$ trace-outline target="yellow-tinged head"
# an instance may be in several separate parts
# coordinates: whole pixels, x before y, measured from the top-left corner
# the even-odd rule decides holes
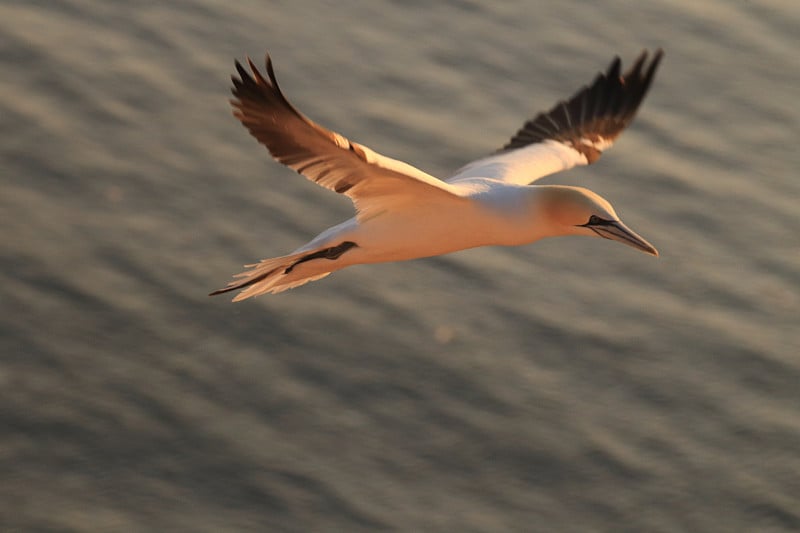
[[[554,186],[538,186],[535,207],[539,224],[546,228],[547,236],[583,235],[600,237],[621,242],[651,255],[658,256],[656,248],[621,222],[615,211],[609,202],[597,194],[585,188],[553,185]]]

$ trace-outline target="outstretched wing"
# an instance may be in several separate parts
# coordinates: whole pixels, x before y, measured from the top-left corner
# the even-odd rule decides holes
[[[522,185],[530,183],[544,176],[580,165],[593,164],[613,142],[631,121],[648,91],[663,54],[660,48],[648,64],[648,51],[643,51],[634,64],[626,73],[620,75],[621,62],[618,56],[613,60],[605,74],[599,73],[591,85],[583,87],[568,100],[559,102],[548,112],[539,114],[527,122],[502,149],[490,156],[469,163],[446,181],[452,183],[471,178],[491,178]]]
[[[422,198],[434,201],[461,199],[454,187],[403,162],[383,156],[311,121],[290,104],[281,91],[275,77],[270,56],[266,55],[266,68],[268,79],[264,78],[248,57],[248,62],[252,75],[237,61],[236,67],[239,77],[232,76],[234,114],[258,141],[266,147],[275,159],[322,186],[352,198],[360,220],[409,202],[419,203]]]

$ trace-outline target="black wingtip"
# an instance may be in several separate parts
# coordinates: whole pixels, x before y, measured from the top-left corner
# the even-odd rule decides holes
[[[242,83],[253,82],[263,85],[270,85],[263,77],[253,61],[249,56],[245,56],[245,61],[250,69],[250,73],[237,58],[234,61],[236,70],[240,78],[238,81],[233,75],[232,78],[235,85],[238,82]],[[274,82],[274,72],[272,72],[272,64],[268,52],[266,58],[266,66],[270,79]]]
[[[656,51],[642,79],[642,100],[647,93],[654,78],[659,65],[664,55],[663,49],[659,48]]]
[[[649,54],[648,50],[644,49],[640,54],[631,67],[627,70],[623,76],[625,78],[637,78],[641,75],[641,70],[647,59]]]
[[[619,56],[615,56],[607,71],[606,76],[609,79],[614,79],[619,78],[621,67],[621,59]]]
[[[665,54],[662,48],[656,49],[656,51],[650,64],[647,75],[652,77],[652,75],[658,67],[662,59]]]
[[[235,60],[235,66],[236,70],[240,77],[240,81],[245,81],[246,78],[249,78],[249,75],[246,70],[243,66],[239,61],[239,59]]]
[[[255,79],[257,84],[263,86],[267,87],[272,86],[276,86],[273,76],[270,76],[271,82],[269,82],[263,77],[261,73],[250,58],[248,56],[248,63]],[[269,63],[267,66],[269,67]]]
[[[272,59],[268,51],[265,54],[265,66],[268,76],[274,83],[275,79]]]
[[[659,48],[648,63],[649,51],[643,50],[625,74],[620,74],[622,65],[620,56],[614,57],[605,72],[600,72],[589,86],[582,87],[569,99],[558,103],[546,113],[541,113],[527,122],[500,151],[515,149],[546,140],[555,140],[569,145],[586,156],[588,163],[594,162],[631,121],[646,95],[663,55],[663,50]],[[597,139],[597,143],[592,144],[591,139]]]

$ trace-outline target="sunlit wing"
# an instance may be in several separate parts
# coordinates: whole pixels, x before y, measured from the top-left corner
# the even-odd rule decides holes
[[[403,162],[383,156],[311,121],[290,104],[281,91],[275,77],[270,56],[266,56],[266,80],[248,58],[252,76],[237,60],[236,67],[239,77],[232,76],[234,114],[258,141],[266,147],[275,159],[322,186],[352,198],[360,219],[368,218],[386,210],[430,199],[434,201],[462,201],[456,188]]]
[[[648,64],[648,52],[644,50],[627,73],[620,75],[621,61],[616,56],[605,73],[599,73],[591,85],[583,87],[568,100],[560,102],[547,112],[539,114],[525,124],[504,147],[494,154],[471,162],[446,181],[452,183],[473,178],[490,178],[521,185],[527,184],[547,175],[581,165],[593,164],[604,151],[612,146],[615,140],[631,121],[647,93],[663,54],[659,49]]]

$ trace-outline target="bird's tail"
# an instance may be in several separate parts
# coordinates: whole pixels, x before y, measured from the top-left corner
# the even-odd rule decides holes
[[[248,270],[233,276],[235,278],[224,288],[211,292],[210,296],[216,295],[240,289],[245,289],[231,300],[235,302],[251,297],[266,293],[274,294],[306,283],[327,276],[330,272],[325,272],[303,277],[293,275],[293,266],[307,254],[300,253],[275,258],[265,259],[256,264],[244,265]]]
[[[339,268],[331,263],[356,244],[346,241],[337,246],[325,247],[315,250],[301,252],[275,258],[265,259],[255,264],[245,265],[248,270],[234,276],[233,280],[224,288],[211,292],[210,296],[245,288],[232,301],[236,302],[265,293],[275,294],[327,276],[333,271]],[[318,261],[322,259],[327,261]]]

